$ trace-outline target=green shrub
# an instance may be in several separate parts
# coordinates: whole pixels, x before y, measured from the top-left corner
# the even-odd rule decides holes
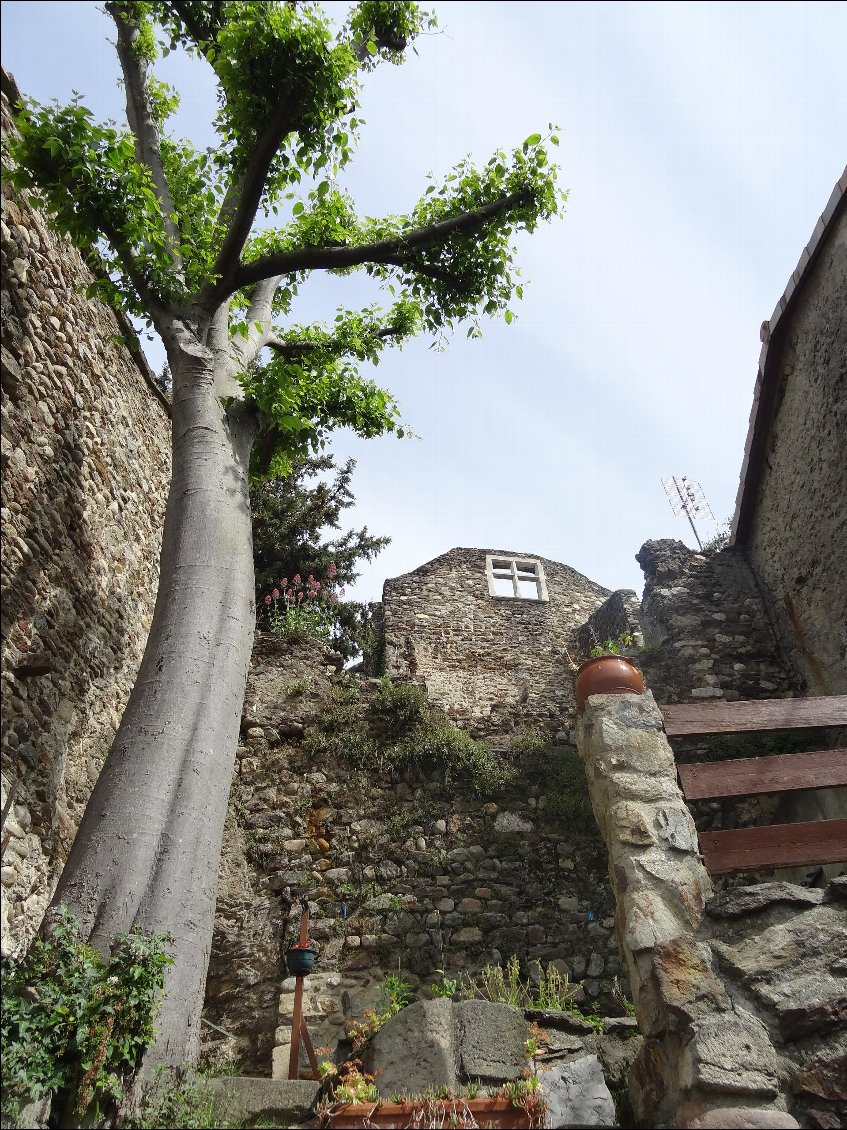
[[[154,1037],[153,1021],[162,991],[165,967],[172,962],[165,949],[169,938],[135,931],[118,939],[107,959],[82,940],[79,921],[65,908],[60,908],[49,939],[36,938],[22,961],[2,958],[2,1039],[4,1107],[53,1092],[79,1116],[90,1108],[98,1113],[109,1100],[119,1100],[143,1053]]]
[[[382,678],[375,700],[367,712],[348,691],[336,688],[316,727],[303,747],[314,756],[331,757],[355,768],[389,776],[410,771],[439,772],[446,787],[459,780],[479,795],[499,791],[515,777],[514,769],[484,742],[475,740],[466,732],[452,725],[443,712],[430,703],[424,686]]]

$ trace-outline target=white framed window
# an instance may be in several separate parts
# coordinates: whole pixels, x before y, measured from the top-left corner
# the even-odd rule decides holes
[[[490,596],[542,601],[549,601],[542,563],[537,560],[486,555],[486,568]]]

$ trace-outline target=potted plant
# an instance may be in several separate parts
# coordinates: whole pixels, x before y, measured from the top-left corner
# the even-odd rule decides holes
[[[290,944],[287,949],[286,956],[286,963],[289,976],[303,976],[309,974],[313,968],[317,952],[310,942],[302,942],[298,941]]]
[[[632,635],[625,632],[600,643],[592,631],[593,645],[589,657],[582,663],[576,664],[566,652],[570,665],[576,676],[576,700],[578,709],[583,707],[588,697],[595,694],[643,694],[645,686],[642,674],[625,653],[634,643]]]

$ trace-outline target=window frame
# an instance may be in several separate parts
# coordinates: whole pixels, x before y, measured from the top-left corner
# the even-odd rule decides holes
[[[514,600],[543,603],[549,601],[545,575],[542,560],[513,556],[486,554],[486,567],[489,595],[497,599]],[[513,588],[512,595],[496,592],[495,580],[511,580]],[[533,582],[536,587],[536,596],[525,595],[521,590],[521,583]]]

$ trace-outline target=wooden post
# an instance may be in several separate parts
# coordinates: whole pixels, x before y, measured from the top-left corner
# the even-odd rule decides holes
[[[303,975],[297,975],[296,980],[293,1015],[292,1020],[288,1079],[294,1080],[299,1078],[299,1059],[301,1038],[305,1046],[314,1078],[318,1078],[317,1059],[303,1013]],[[301,915],[299,941],[301,945],[307,945],[308,939],[309,905],[308,900],[303,900],[303,910]]]

